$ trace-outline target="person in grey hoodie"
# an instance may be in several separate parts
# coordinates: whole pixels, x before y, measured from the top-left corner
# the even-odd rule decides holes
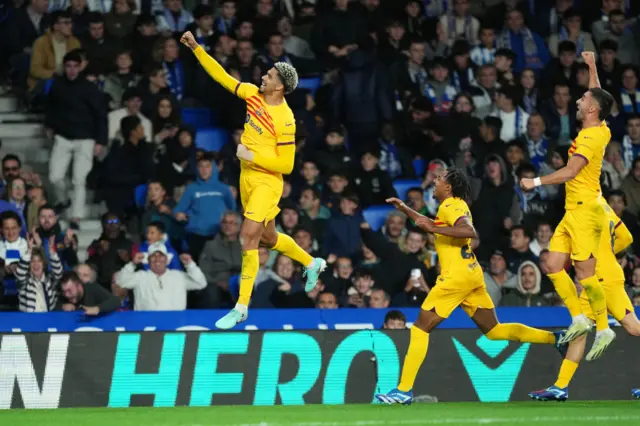
[[[489,294],[495,306],[499,306],[501,302],[503,294],[503,289],[515,289],[517,286],[517,277],[511,272],[507,268],[506,258],[504,253],[499,250],[495,250],[490,259],[489,267],[484,270],[484,280]]]
[[[522,307],[533,307],[548,306],[548,301],[540,294],[541,284],[541,272],[535,263],[530,261],[525,261],[520,266],[518,270],[517,283],[517,289],[507,290],[503,296],[501,306]]]

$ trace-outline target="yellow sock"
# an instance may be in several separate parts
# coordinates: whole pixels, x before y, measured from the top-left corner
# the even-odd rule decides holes
[[[397,389],[403,392],[407,392],[412,389],[419,370],[427,354],[429,339],[429,334],[414,325],[410,330],[410,344],[404,361],[400,383]]]
[[[238,303],[248,306],[251,296],[256,276],[259,269],[259,257],[257,248],[252,250],[247,250],[242,252],[242,261],[240,285]]]
[[[300,263],[306,267],[310,265],[313,261],[313,257],[310,255],[299,246],[295,242],[291,237],[287,235],[282,233],[278,233],[278,237],[277,241],[275,245],[272,249],[277,251],[294,260]]]
[[[559,388],[563,389],[567,387],[572,379],[577,369],[579,364],[568,359],[564,359],[561,366],[557,381],[554,385]]]
[[[543,344],[555,344],[555,335],[551,332],[529,327],[525,325],[517,323],[499,323],[491,330],[485,336],[491,340],[504,340]]]
[[[556,291],[563,301],[564,302],[572,317],[574,317],[582,314],[582,311],[577,293],[576,287],[566,271],[563,270],[557,273],[547,274],[553,283]]]
[[[605,295],[604,290],[597,277],[595,275],[580,281],[581,284],[588,297],[591,308],[596,320],[596,330],[599,331],[609,328]]]

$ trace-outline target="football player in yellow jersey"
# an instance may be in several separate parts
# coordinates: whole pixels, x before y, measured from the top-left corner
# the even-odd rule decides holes
[[[554,333],[515,323],[503,324],[498,322],[494,305],[487,291],[483,276],[483,271],[470,247],[471,239],[477,237],[469,210],[465,200],[469,193],[469,184],[463,172],[452,167],[436,178],[434,194],[440,203],[437,217],[433,220],[414,211],[397,198],[392,198],[387,201],[406,214],[419,228],[436,235],[435,245],[441,268],[441,272],[434,286],[423,303],[418,317],[410,331],[411,337],[409,346],[404,362],[400,384],[389,393],[375,395],[379,401],[389,404],[411,404],[413,397],[412,390],[418,371],[426,356],[429,340],[429,333],[451,314],[453,310],[459,306],[469,315],[486,337],[492,340],[509,340],[532,343],[554,344],[562,351],[559,342],[564,332]]]
[[[596,273],[603,285],[609,314],[622,324],[626,331],[633,336],[640,336],[640,322],[635,314],[633,306],[624,288],[625,280],[624,271],[617,261],[615,255],[625,249],[633,242],[633,238],[629,230],[608,205],[604,205],[605,215],[603,221],[603,231],[597,253]],[[532,392],[528,395],[533,399],[544,401],[554,400],[561,401],[568,399],[568,386],[583,356],[586,344],[586,335],[582,335],[570,343],[561,367],[557,381],[553,386],[542,390]],[[592,321],[596,321],[585,291],[580,294],[580,302],[584,313]]]
[[[550,272],[548,275],[572,316],[572,323],[563,339],[563,343],[568,342],[590,331],[592,326],[583,313],[574,283],[563,268],[570,258],[573,262],[577,277],[589,300],[591,308],[596,318],[596,337],[593,347],[587,355],[587,360],[593,360],[599,357],[615,338],[615,333],[608,327],[605,293],[596,275],[596,255],[600,241],[604,212],[600,184],[601,168],[605,149],[611,137],[611,133],[604,121],[609,115],[614,101],[609,93],[600,88],[593,52],[582,52],[583,59],[589,67],[590,75],[589,89],[577,102],[577,119],[582,122],[582,128],[569,150],[569,159],[567,165],[551,174],[533,179],[523,178],[520,183],[523,189],[532,190],[535,186],[566,183],[566,192],[565,215],[555,231],[550,242],[548,264]]]
[[[290,64],[278,62],[262,78],[262,83],[259,88],[251,84],[239,82],[227,73],[222,66],[197,43],[191,32],[185,32],[180,41],[192,50],[197,59],[210,76],[226,89],[247,102],[247,111],[243,135],[237,149],[237,156],[241,161],[240,194],[245,216],[240,233],[242,248],[242,263],[239,298],[233,310],[216,322],[216,328],[229,329],[247,318],[247,312],[255,278],[259,268],[258,248],[260,244],[278,251],[304,265],[307,278],[305,290],[310,291],[315,287],[320,273],[326,268],[326,262],[322,259],[312,257],[300,247],[287,235],[276,231],[274,219],[280,211],[278,207],[283,189],[283,174],[290,174],[294,166],[296,128],[294,116],[283,95],[293,91],[298,83],[297,72]]]

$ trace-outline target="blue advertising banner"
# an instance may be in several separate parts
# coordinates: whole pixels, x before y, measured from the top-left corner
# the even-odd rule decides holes
[[[96,331],[122,332],[127,331],[201,331],[213,329],[215,321],[227,312],[220,310],[190,310],[178,312],[119,312],[97,317],[89,317],[80,312],[28,313],[0,313],[0,333]],[[387,310],[373,309],[326,309],[270,309],[266,310],[254,309],[250,310],[248,320],[236,327],[236,330],[349,330],[381,328]],[[518,322],[535,327],[543,328],[566,327],[570,322],[570,316],[565,308],[497,308],[498,318],[503,322]],[[459,308],[439,327],[443,329],[466,329],[475,328],[474,324]],[[419,310],[415,309],[401,309],[405,314],[410,324],[415,320]],[[636,310],[640,316],[640,309]]]

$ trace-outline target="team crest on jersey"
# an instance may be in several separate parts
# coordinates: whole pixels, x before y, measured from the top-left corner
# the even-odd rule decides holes
[[[258,117],[262,117],[264,113],[264,109],[262,108],[257,108],[259,109],[255,109],[255,113]]]

